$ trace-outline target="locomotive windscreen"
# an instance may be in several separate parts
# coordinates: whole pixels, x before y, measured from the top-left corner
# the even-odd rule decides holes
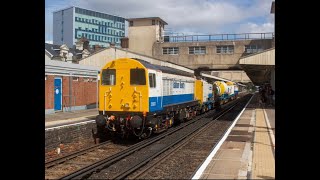
[[[115,85],[116,83],[116,70],[114,69],[103,69],[102,74],[102,82],[101,80],[102,85]]]
[[[137,68],[135,69],[130,69],[130,85],[146,85],[146,80],[145,69],[141,69]]]

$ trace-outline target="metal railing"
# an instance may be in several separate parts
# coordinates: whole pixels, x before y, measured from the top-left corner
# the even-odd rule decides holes
[[[219,41],[238,40],[248,40],[267,39],[273,39],[274,37],[274,33],[272,32],[268,33],[252,33],[232,34],[223,34],[203,35],[185,35],[181,36],[165,35],[164,38],[164,42],[196,42],[215,41]]]

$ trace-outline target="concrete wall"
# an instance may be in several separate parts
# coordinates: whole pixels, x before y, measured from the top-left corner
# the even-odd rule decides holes
[[[251,56],[248,56],[244,58],[240,59],[240,63],[243,64],[263,65],[275,65],[275,50],[273,47],[273,49],[262,52],[258,54],[255,54]]]
[[[51,59],[47,54],[46,52],[45,54],[45,60],[51,60]]]
[[[72,87],[71,85],[72,91],[72,106],[74,106],[75,107],[71,110],[78,110],[83,109],[92,108],[96,107],[97,97],[97,82],[91,81],[93,82],[85,82],[83,77],[79,77],[77,81],[72,80]],[[55,76],[53,75],[48,75],[46,76],[45,85],[45,109],[47,110],[54,109],[54,80]],[[64,108],[65,104],[69,108],[69,85],[69,80],[70,76],[62,76],[62,110],[67,111],[70,109],[68,108]],[[48,113],[53,111],[47,111]],[[91,79],[93,78],[88,78]]]
[[[92,137],[92,143],[93,141],[92,134],[92,130],[93,128],[95,133],[97,131],[95,122],[91,122],[89,123],[81,124],[54,129],[48,130],[45,131],[45,150],[48,151],[53,149],[59,146],[60,143],[64,144],[64,145],[75,142],[80,142],[86,139],[91,139]]]
[[[54,12],[53,15],[53,44],[61,45],[65,43],[68,47],[72,47],[73,46],[74,32],[73,26],[74,18],[74,12],[73,14],[74,8],[68,8],[70,9],[63,10],[63,14],[62,16],[62,11]],[[63,36],[63,41],[61,41],[61,39]],[[64,21],[62,26],[62,20]],[[63,33],[61,32],[63,29]]]
[[[155,41],[156,43],[156,30],[157,26],[156,25],[152,25],[152,19],[144,19],[140,20],[134,20],[133,22],[133,26],[129,26],[128,32],[129,42],[129,49],[132,51],[150,56],[152,56],[152,47],[154,43]]]
[[[221,71],[217,72],[212,72],[211,75],[217,76],[223,78],[231,80],[231,81],[240,82],[244,83],[249,82],[251,81],[249,77],[247,75],[245,71]]]
[[[272,44],[271,38],[266,40],[248,40],[226,41],[188,42],[181,42],[175,43],[171,42],[159,43],[154,43],[153,48],[153,57],[157,58],[186,66],[194,69],[199,67],[220,68],[224,68],[226,69],[230,67],[237,66],[239,67],[239,61],[238,63],[240,57],[249,55],[245,53],[245,45],[260,45],[264,49],[271,48]],[[216,53],[216,46],[220,45],[234,45],[234,54],[220,54]],[[197,55],[189,54],[189,48],[188,47],[192,46],[206,46],[206,54]],[[179,55],[162,55],[162,47],[179,47]]]

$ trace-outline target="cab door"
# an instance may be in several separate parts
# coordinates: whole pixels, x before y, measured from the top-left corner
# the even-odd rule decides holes
[[[152,112],[158,111],[162,110],[163,105],[162,104],[163,93],[161,88],[162,86],[162,72],[160,71],[153,70],[149,69],[148,71],[149,85],[149,111]]]

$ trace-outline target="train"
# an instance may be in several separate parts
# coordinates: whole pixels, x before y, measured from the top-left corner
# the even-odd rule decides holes
[[[236,84],[232,82],[215,81],[214,83],[208,81],[191,73],[165,66],[156,65],[140,59],[132,58],[120,58],[111,61],[104,66],[99,74],[100,78],[99,89],[99,114],[96,118],[97,132],[97,138],[102,139],[109,135],[119,135],[124,138],[135,136],[139,138],[148,138],[152,133],[156,134],[166,130],[176,124],[189,120],[214,108],[218,105],[223,104],[235,99],[238,94],[238,88]]]

